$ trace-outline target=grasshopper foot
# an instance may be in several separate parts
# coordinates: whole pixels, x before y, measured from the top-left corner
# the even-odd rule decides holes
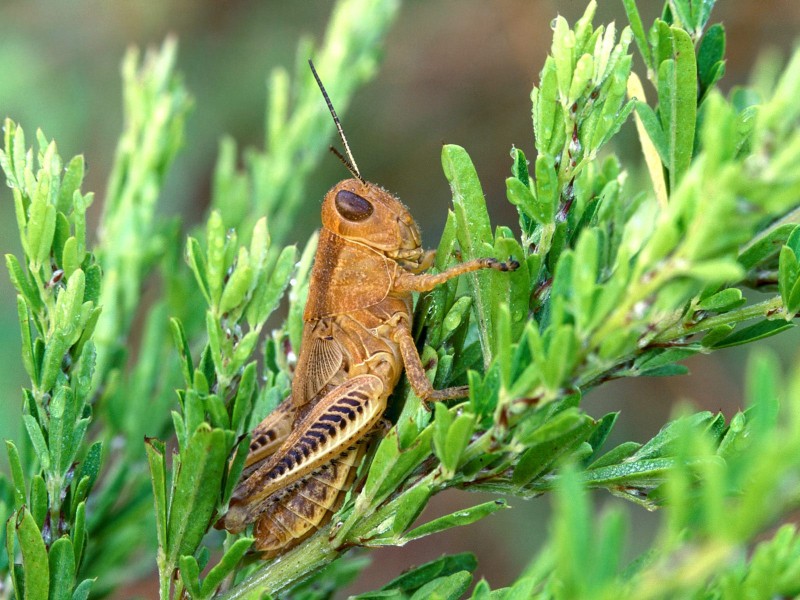
[[[519,262],[513,259],[509,259],[506,263],[498,260],[499,259],[491,258],[480,259],[485,267],[504,272],[517,270],[520,266]]]

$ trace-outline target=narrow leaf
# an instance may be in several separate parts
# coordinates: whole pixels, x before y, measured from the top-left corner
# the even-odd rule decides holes
[[[440,517],[422,525],[408,532],[403,538],[403,543],[456,527],[470,524],[479,520],[504,508],[509,508],[507,503],[503,498],[498,500],[487,502],[462,510]]]
[[[76,568],[74,550],[70,538],[65,536],[60,538],[53,543],[50,549],[49,556],[50,580],[50,589],[49,600],[69,600],[72,596],[72,592],[75,582],[75,574]]]
[[[50,587],[50,569],[47,551],[39,529],[36,525],[30,512],[24,507],[17,512],[16,527],[16,532],[22,554],[22,564],[24,571],[24,580],[25,600],[47,600]]]

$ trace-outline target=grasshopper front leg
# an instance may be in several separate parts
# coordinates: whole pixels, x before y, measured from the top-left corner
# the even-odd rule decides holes
[[[400,292],[426,292],[447,281],[460,275],[483,269],[492,269],[500,271],[514,271],[521,265],[515,260],[503,262],[493,258],[479,258],[462,263],[453,266],[440,273],[432,274],[416,274],[412,272],[403,272],[395,277],[393,289]]]

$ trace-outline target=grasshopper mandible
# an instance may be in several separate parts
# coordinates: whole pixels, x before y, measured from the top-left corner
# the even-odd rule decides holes
[[[434,389],[427,378],[412,335],[412,292],[425,292],[457,276],[480,269],[514,270],[520,265],[515,261],[503,262],[489,257],[461,263],[437,274],[422,274],[433,262],[435,252],[422,250],[419,229],[406,207],[393,195],[362,177],[353,158],[339,120],[312,62],[308,62],[324,97],[343,144],[347,158],[332,148],[354,177],[338,183],[325,196],[322,206],[322,228],[310,279],[301,346],[290,395],[254,429],[242,479],[233,494],[228,510],[217,525],[235,533],[254,521],[255,548],[267,559],[281,554],[321,528],[340,507],[373,432],[380,428],[379,422],[404,368],[413,391],[425,402],[466,397],[468,386]]]

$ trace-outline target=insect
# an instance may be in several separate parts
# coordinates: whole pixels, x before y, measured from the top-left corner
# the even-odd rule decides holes
[[[428,380],[412,335],[412,292],[424,292],[459,275],[480,269],[515,270],[520,264],[486,257],[465,262],[438,274],[423,274],[433,262],[435,252],[422,250],[419,228],[405,206],[394,195],[362,178],[335,111],[311,60],[310,65],[341,138],[347,157],[331,148],[354,176],[335,185],[325,196],[322,206],[322,228],[310,279],[301,346],[290,395],[254,429],[242,479],[233,493],[228,511],[217,525],[235,533],[254,522],[255,548],[267,559],[281,554],[321,528],[340,507],[373,433],[381,429],[380,422],[390,396],[404,368],[412,389],[425,402],[466,397],[468,386],[434,389]]]

